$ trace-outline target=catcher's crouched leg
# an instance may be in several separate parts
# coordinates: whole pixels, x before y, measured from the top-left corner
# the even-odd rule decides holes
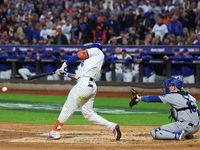
[[[153,129],[150,133],[152,137],[156,140],[184,140],[185,138],[185,134],[184,130],[179,132],[172,132],[164,130],[163,131],[160,127],[158,128]]]

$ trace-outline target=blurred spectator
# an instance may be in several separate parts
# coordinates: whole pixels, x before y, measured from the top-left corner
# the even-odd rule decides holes
[[[117,20],[115,18],[113,14],[112,14],[109,19],[108,22],[108,24],[109,28],[113,28],[114,32],[118,35],[119,35],[119,24]],[[106,32],[107,32],[107,31],[106,30]]]
[[[31,49],[29,49],[26,51],[25,60],[24,58],[25,63],[24,64],[22,69],[21,67],[18,71],[19,73],[23,78],[23,79],[27,80],[29,75],[30,76],[36,75],[36,73],[35,62],[27,62],[31,59],[36,59],[36,56]]]
[[[175,35],[175,36],[178,35],[182,35],[182,31],[183,29],[182,24],[178,21],[176,16],[174,15],[173,15],[170,22],[168,24],[168,29],[169,33],[171,33]]]
[[[172,0],[167,0],[167,1],[166,5],[164,9],[165,11],[169,11],[170,12],[174,7],[173,3],[172,5]]]
[[[71,19],[66,19],[66,25],[65,23],[62,27],[62,31],[64,35],[65,35],[67,39],[69,44],[70,44],[71,34],[71,30],[72,26],[70,20]]]
[[[156,0],[151,0],[148,7],[148,12],[154,12],[154,18],[157,19],[157,17],[160,13],[161,15],[161,8],[157,6]]]
[[[93,33],[92,33],[94,29],[95,31],[95,24],[96,24],[94,19],[92,18],[92,14],[90,11],[88,14],[88,18],[86,24],[86,33],[88,34],[86,34],[88,38],[88,41],[86,42],[92,42],[93,38]]]
[[[1,59],[0,68],[0,79],[10,79],[11,77],[11,67],[10,62],[3,62],[7,59],[5,58],[9,58],[9,55],[6,51],[5,47],[1,47],[0,54],[0,61]]]
[[[84,18],[80,17],[82,18],[79,18],[78,22],[80,27],[81,27],[82,37],[80,43],[80,44],[85,43],[86,43],[87,40],[85,39],[87,38],[86,35],[86,23],[84,22]]]
[[[40,37],[40,30],[41,32],[40,28],[40,24],[38,23],[37,22],[34,26],[34,28],[32,32],[32,40],[33,38],[32,42],[33,44],[37,44]]]
[[[144,24],[144,20],[140,19],[142,20],[139,20],[138,25],[136,27],[136,31],[139,36],[139,39],[142,41],[144,41],[145,36],[146,28]]]
[[[17,32],[18,34],[18,38],[21,40],[23,40],[25,36],[23,30],[22,25],[21,27],[21,23],[19,20],[15,25],[14,29],[14,33]]]
[[[197,36],[197,39],[194,43],[194,45],[200,45],[200,32]]]
[[[45,23],[42,27],[42,28],[40,32],[40,37],[42,37],[44,39],[48,39],[49,31],[47,29],[47,25]]]
[[[130,8],[128,14],[126,15],[128,27],[132,27],[135,26],[136,22],[136,17],[137,17],[134,13],[133,15],[133,10],[134,9]]]
[[[77,44],[75,45],[80,44],[80,42],[82,38],[82,31],[81,33],[82,30],[80,26],[78,25],[77,20],[73,20],[72,22],[71,35],[71,43],[73,44]]]
[[[156,23],[156,19],[154,17],[154,12],[150,12],[150,16],[151,17],[147,18],[147,26],[149,27],[153,27]]]
[[[22,44],[22,40],[20,39],[17,32],[15,32],[13,36],[12,38],[11,36],[10,42],[11,40],[11,44],[16,45],[21,45]]]
[[[170,23],[169,12],[168,11],[164,11],[162,14],[163,19],[163,23],[166,25],[168,25],[169,21]]]
[[[141,21],[143,26],[144,24],[144,27],[147,23],[147,19],[144,13],[144,10],[141,8],[137,9],[139,10],[139,15],[137,17],[136,22],[136,26],[141,25]]]
[[[6,44],[10,43],[10,38],[7,31],[4,31],[2,35],[1,34],[1,38],[4,44]]]
[[[152,59],[152,56],[148,55],[146,51],[142,51],[140,54],[140,58],[136,58],[135,61],[136,63],[140,63],[144,62],[143,65],[143,82],[146,83],[154,83],[155,81],[155,75],[156,77],[154,70],[154,68],[152,64],[146,63],[145,62]]]
[[[162,41],[164,37],[168,32],[167,26],[164,24],[163,25],[163,21],[162,17],[158,17],[158,21],[157,24],[155,24],[152,30],[152,34],[153,32],[155,36],[160,36],[160,41]]]
[[[27,37],[25,37],[22,42],[24,46],[25,44],[26,46],[30,44],[29,42],[29,38]]]
[[[110,12],[111,15],[115,15],[113,16],[114,18],[112,19],[117,20],[117,18],[120,13],[120,11],[118,3],[114,3],[113,6],[113,8]]]
[[[118,16],[117,20],[119,24],[119,27],[120,31],[121,31],[127,28],[127,21],[126,16],[124,10],[124,8],[121,8],[120,13]]]
[[[7,19],[3,18],[0,24],[0,33],[3,33],[4,31],[8,31],[8,24],[7,26],[6,20]]]
[[[181,23],[184,29],[185,26],[189,31],[192,27],[191,23],[192,17],[191,15],[190,15],[188,10],[186,10],[183,12],[184,13],[180,15],[178,19]]]
[[[111,26],[106,34],[106,38],[107,36],[106,41],[107,43],[109,43],[107,42],[113,38],[113,37],[117,36],[112,27]]]
[[[93,43],[98,43],[102,44],[106,43],[106,32],[102,30],[101,26],[97,26],[96,28],[97,29],[93,31]]]
[[[145,12],[144,13],[148,12],[148,7],[145,3],[145,0],[140,0],[139,3],[138,8],[143,8],[141,9]]]
[[[117,39],[117,37],[112,37],[110,43],[110,45],[115,46],[120,45],[120,44]]]
[[[61,45],[67,45],[68,43],[68,41],[66,37],[62,32],[62,30],[60,26],[58,29],[58,34],[59,35],[55,36],[55,41],[53,42],[56,42],[52,44]]]

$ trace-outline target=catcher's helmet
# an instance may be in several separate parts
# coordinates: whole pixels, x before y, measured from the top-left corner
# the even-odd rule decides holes
[[[163,81],[164,86],[163,89],[163,93],[169,93],[170,92],[168,87],[171,86],[175,86],[181,90],[183,89],[183,84],[182,80],[178,77],[172,77]]]
[[[97,48],[101,50],[103,49],[101,44],[99,43],[95,43],[91,45],[90,48]]]

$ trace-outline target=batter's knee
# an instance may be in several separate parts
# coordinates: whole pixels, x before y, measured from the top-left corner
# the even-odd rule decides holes
[[[92,111],[87,111],[82,109],[82,113],[85,119],[87,120],[95,113]]]

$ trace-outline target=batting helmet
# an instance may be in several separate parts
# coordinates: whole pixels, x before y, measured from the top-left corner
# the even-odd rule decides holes
[[[183,84],[182,80],[178,77],[172,77],[163,81],[164,86],[163,89],[163,93],[169,93],[170,91],[169,90],[169,86],[175,86],[181,90],[183,89]]]
[[[103,49],[103,48],[100,43],[95,43],[91,45],[90,48],[97,48],[101,50]]]

